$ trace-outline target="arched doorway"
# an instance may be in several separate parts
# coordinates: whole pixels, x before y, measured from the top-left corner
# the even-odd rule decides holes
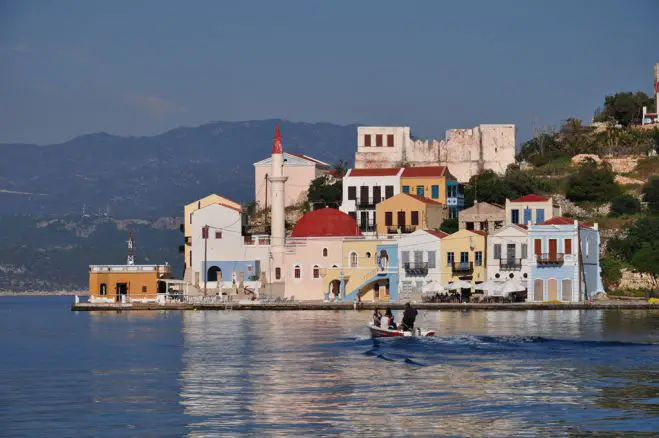
[[[340,280],[334,280],[330,282],[329,287],[329,296],[330,300],[334,300],[339,297],[340,293]]]
[[[210,282],[214,282],[218,281],[218,274],[221,279],[221,269],[216,266],[212,266],[208,269],[207,274],[207,281]]]
[[[380,271],[387,271],[389,267],[389,259],[388,254],[386,250],[381,250],[380,252],[379,263],[379,267]]]

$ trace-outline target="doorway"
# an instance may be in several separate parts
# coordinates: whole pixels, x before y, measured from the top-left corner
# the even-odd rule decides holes
[[[126,283],[117,283],[116,286],[116,298],[117,302],[122,302],[123,300],[122,296],[123,296],[127,297],[128,293],[128,284]]]

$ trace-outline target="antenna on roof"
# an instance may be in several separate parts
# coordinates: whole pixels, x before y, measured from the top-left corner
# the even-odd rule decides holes
[[[128,246],[127,265],[131,266],[135,264],[134,255],[134,246],[132,236],[132,230],[129,230],[128,235],[128,242],[127,240]]]

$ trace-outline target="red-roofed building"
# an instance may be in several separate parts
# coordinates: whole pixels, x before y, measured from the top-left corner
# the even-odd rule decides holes
[[[448,167],[444,166],[424,166],[422,167],[409,167],[404,169],[401,175],[401,191],[405,193],[409,193],[433,199],[447,206],[449,210],[449,218],[458,218],[458,213],[464,206],[464,191],[462,185],[458,183],[457,179],[450,173]]]
[[[323,237],[344,237],[359,236],[362,234],[357,225],[356,221],[350,216],[336,209],[330,208],[323,208],[308,213],[301,217],[295,225],[289,237],[296,238]]]
[[[410,233],[420,229],[435,229],[439,228],[442,222],[447,216],[447,210],[443,205],[431,199],[405,193],[400,193],[377,204],[376,209],[376,229],[378,234]]]
[[[529,194],[512,200],[506,199],[506,203],[505,207],[506,213],[506,224],[520,224],[524,225],[533,224],[537,224],[553,217],[562,215],[562,208],[554,202],[552,197],[547,198],[536,194]]]

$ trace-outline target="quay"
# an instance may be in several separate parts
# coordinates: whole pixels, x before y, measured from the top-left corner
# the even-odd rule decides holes
[[[296,302],[281,303],[243,302],[232,302],[203,303],[170,302],[165,304],[147,303],[72,303],[71,311],[151,311],[174,310],[233,310],[248,311],[252,310],[271,311],[321,311],[356,310],[354,303]],[[465,310],[486,311],[516,311],[539,310],[598,310],[617,309],[659,310],[659,304],[651,304],[645,301],[610,300],[587,303],[536,303],[532,302],[518,303],[415,303],[414,307],[419,310],[438,311],[461,311]],[[360,304],[357,310],[371,310],[378,308],[390,307],[394,310],[400,310],[404,308],[404,303],[372,303],[368,302]]]

